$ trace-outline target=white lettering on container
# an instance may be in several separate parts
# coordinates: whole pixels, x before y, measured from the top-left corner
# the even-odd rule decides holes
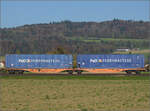
[[[108,63],[112,62],[119,63],[120,62],[131,63],[133,61],[130,59],[90,59],[90,63],[95,63],[100,62],[100,63],[104,62]]]
[[[18,62],[25,63],[35,62],[46,63],[53,63],[60,62],[60,60],[56,59],[19,59]]]

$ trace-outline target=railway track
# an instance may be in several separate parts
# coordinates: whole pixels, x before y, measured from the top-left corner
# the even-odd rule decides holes
[[[85,73],[80,75],[76,74],[61,74],[63,73],[59,74],[52,74],[42,73],[38,74],[40,73],[28,74],[12,74],[0,73],[0,76],[150,76],[150,72],[149,74],[130,74],[116,73],[99,73],[93,74],[95,73],[92,74],[90,74],[88,73],[89,74]]]

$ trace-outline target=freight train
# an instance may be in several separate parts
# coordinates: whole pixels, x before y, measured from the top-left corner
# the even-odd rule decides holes
[[[44,73],[58,73],[64,71],[69,73],[70,74],[74,73],[72,72],[77,72],[77,74],[80,74],[85,71],[93,73],[97,73],[104,72],[102,73],[115,72],[125,72],[128,74],[134,73],[139,74],[143,71],[149,71],[149,65],[144,66],[144,55],[132,54],[109,54],[101,55],[103,54],[91,55],[92,54],[84,55],[80,54],[79,56],[78,54],[75,60],[72,55],[61,54],[55,55],[41,55],[19,54],[7,54],[5,58],[5,62],[1,63],[0,64],[1,68],[0,69],[2,71],[8,72],[10,74],[22,74],[25,72]],[[73,63],[74,60],[76,61],[76,66],[78,66],[74,68]]]

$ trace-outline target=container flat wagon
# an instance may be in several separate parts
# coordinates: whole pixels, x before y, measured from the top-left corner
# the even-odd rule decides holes
[[[11,54],[7,55],[6,54],[5,64],[6,70],[11,74],[19,73],[20,74],[24,72],[25,71],[33,72],[38,73],[57,73],[63,71],[67,71],[68,73],[72,73],[72,55],[58,54],[60,55],[26,55],[28,54],[24,55]]]
[[[132,54],[124,54],[126,55],[120,54],[111,54],[109,55],[78,55],[77,58],[77,66],[76,73],[77,71],[79,75],[80,73],[81,75],[82,71],[86,71],[94,73],[99,72],[124,72],[128,73],[128,74],[133,72],[137,74],[138,74],[142,71],[145,71],[144,62],[144,55]]]

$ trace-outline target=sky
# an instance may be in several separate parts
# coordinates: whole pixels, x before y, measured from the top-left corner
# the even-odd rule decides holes
[[[75,21],[87,21],[85,22],[92,21],[98,22],[112,20],[115,18],[125,20],[134,20],[138,21],[141,20],[145,21],[149,21],[149,9],[150,4],[148,0],[134,1],[109,1],[111,0],[105,1],[82,1],[84,0],[78,1],[80,0],[74,1],[75,0],[69,1],[60,1],[62,0],[54,1],[25,1],[10,1],[2,0],[1,5],[1,28],[7,28],[25,25],[27,24],[31,24],[48,23],[55,21],[57,22],[66,20]]]

